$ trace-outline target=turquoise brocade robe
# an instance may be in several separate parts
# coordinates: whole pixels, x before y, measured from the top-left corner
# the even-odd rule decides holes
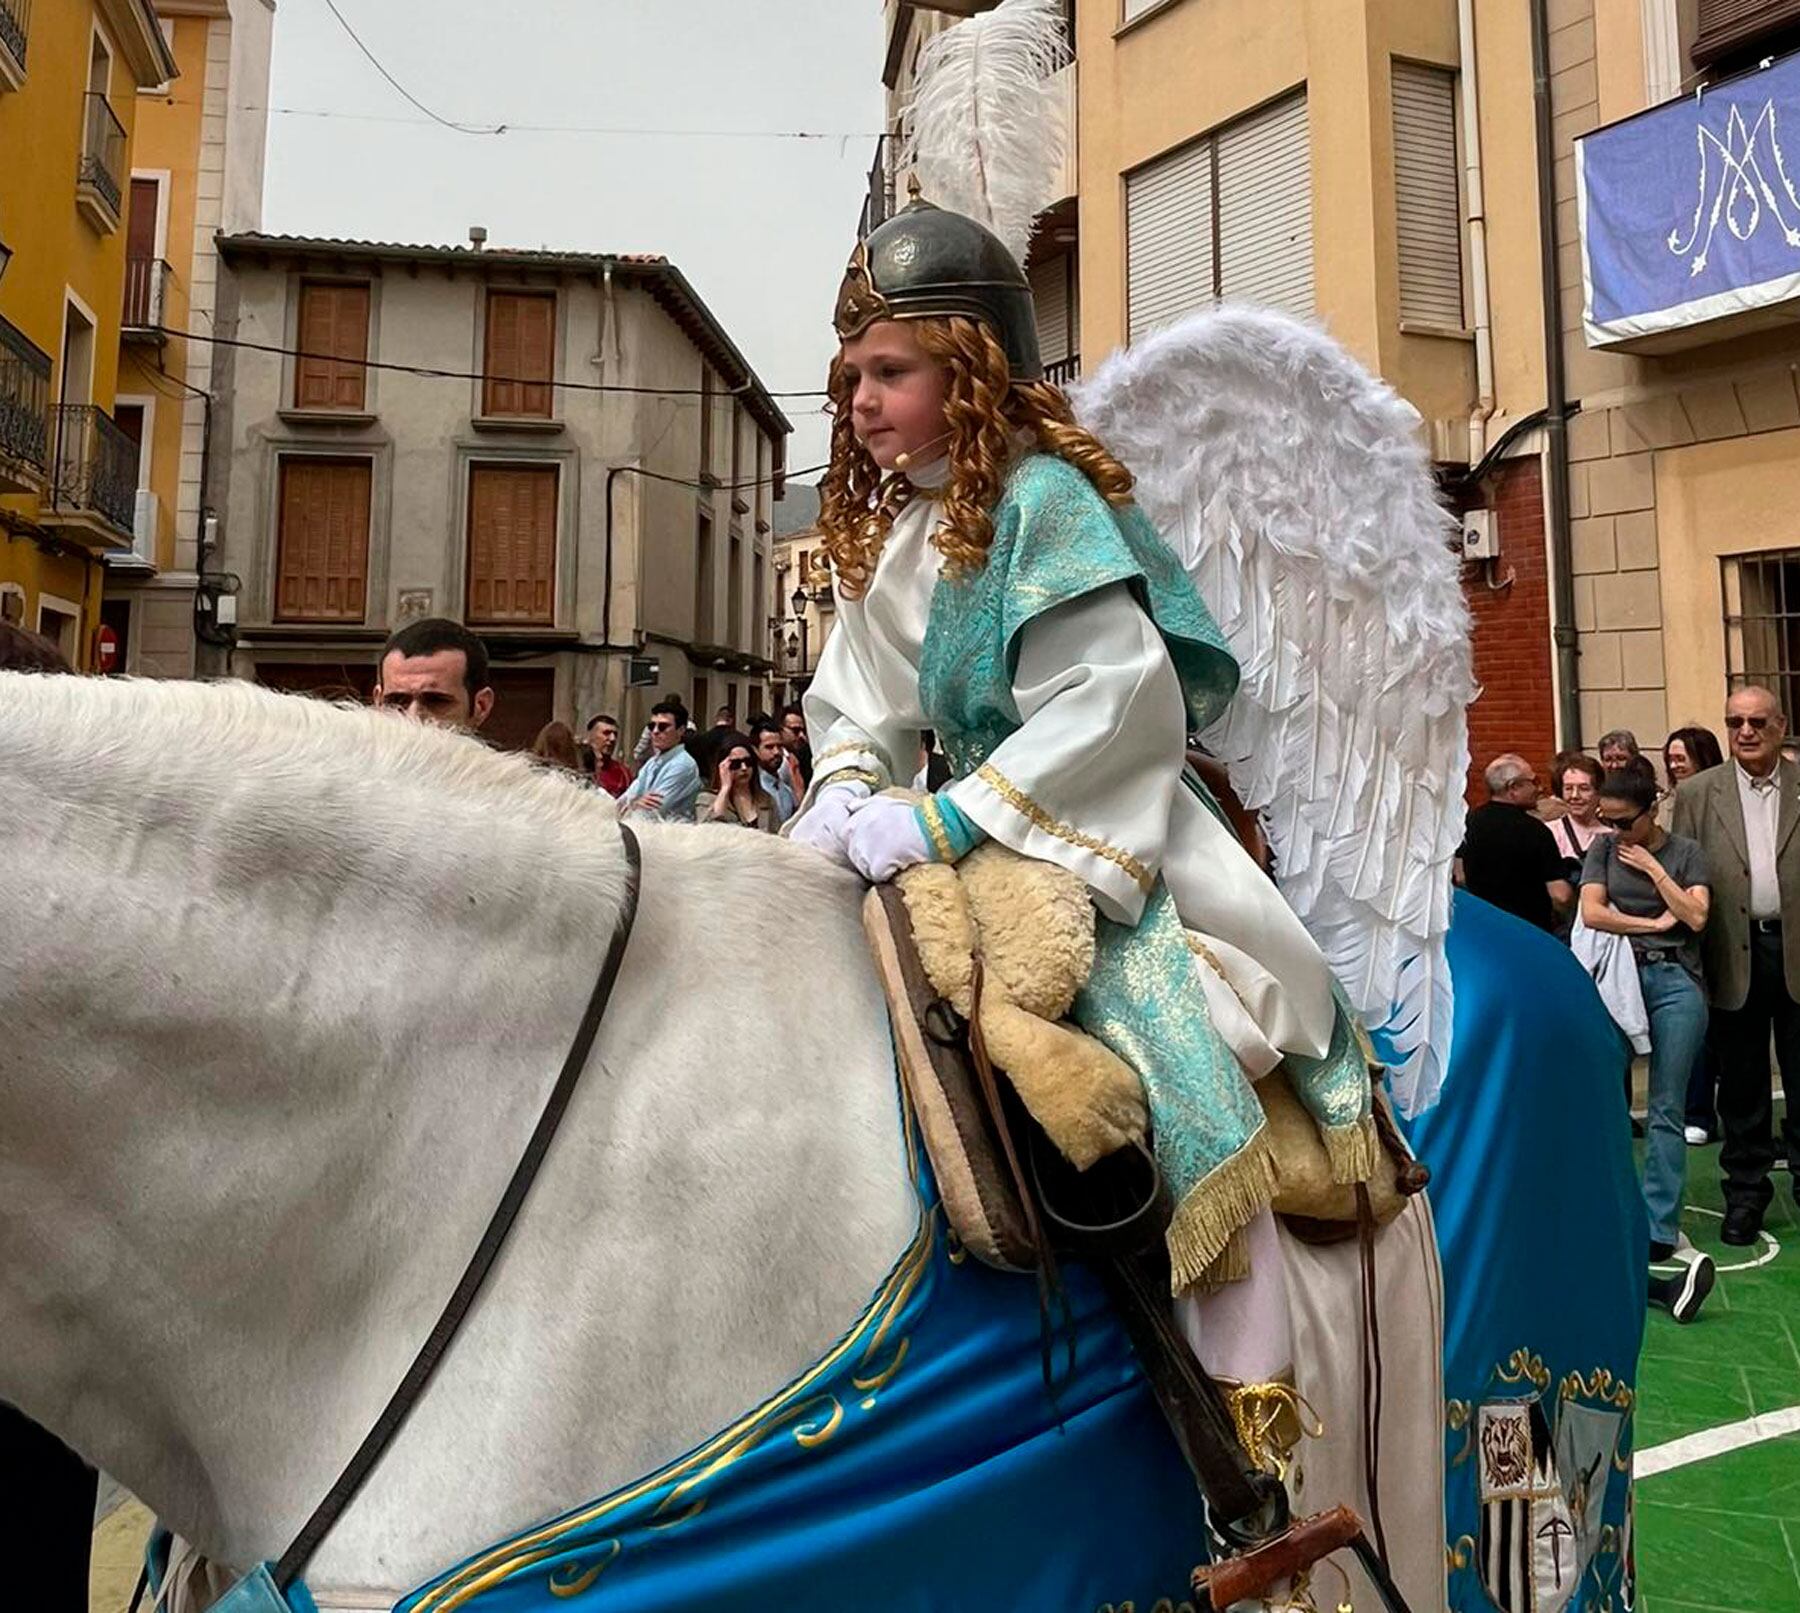
[[[919,670],[920,702],[958,778],[980,777],[1039,827],[1079,837],[1080,826],[1057,824],[986,765],[992,752],[1022,725],[1013,690],[1021,636],[1045,612],[1116,584],[1128,586],[1159,632],[1180,682],[1189,731],[1202,731],[1218,717],[1236,689],[1239,669],[1180,561],[1136,506],[1109,507],[1079,470],[1055,457],[1034,453],[1016,465],[994,514],[994,538],[984,567],[937,581]],[[1178,1201],[1169,1246],[1178,1293],[1205,1275],[1214,1280],[1242,1275],[1244,1263],[1234,1235],[1271,1195],[1272,1166],[1262,1110],[1243,1067],[1217,1028],[1194,969],[1198,950],[1162,877],[1142,869],[1147,895],[1135,925],[1099,917],[1095,968],[1073,1011],[1077,1021],[1135,1067],[1147,1088],[1159,1157]],[[1363,1180],[1374,1161],[1368,1074],[1352,1018],[1339,1000],[1330,1046],[1319,1059],[1288,1054],[1283,1065],[1296,1092],[1318,1122],[1339,1180]],[[1184,769],[1182,782],[1217,815],[1218,809],[1197,779]]]

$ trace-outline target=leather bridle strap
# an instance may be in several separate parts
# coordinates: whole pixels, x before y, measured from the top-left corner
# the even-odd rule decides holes
[[[632,829],[620,824],[628,872],[618,915],[600,972],[566,1058],[530,1138],[478,1246],[443,1311],[387,1405],[331,1489],[276,1564],[271,1577],[284,1594],[358,1492],[422,1394],[470,1308],[501,1249],[543,1161],[585,1065],[618,976],[635,921],[641,878],[641,850]]]

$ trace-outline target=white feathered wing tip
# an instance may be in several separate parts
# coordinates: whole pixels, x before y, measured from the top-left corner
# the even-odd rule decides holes
[[[1227,307],[1190,317],[1112,357],[1076,390],[1077,415],[1137,475],[1137,500],[1184,561],[1242,666],[1240,694],[1205,737],[1247,806],[1264,814],[1284,894],[1305,922],[1366,1024],[1386,1031],[1397,1054],[1391,1091],[1403,1114],[1419,1114],[1437,1099],[1448,1057],[1453,1002],[1445,950],[1451,899],[1451,864],[1463,832],[1468,706],[1475,693],[1453,522],[1438,500],[1414,409],[1317,329],[1266,310]]]
[[[1067,139],[1061,97],[1051,77],[1070,59],[1061,0],[1006,0],[993,10],[970,18],[931,38],[921,52],[912,95],[902,114],[901,171],[916,170],[927,201],[977,219],[995,232],[1016,258],[1023,262],[1036,215],[1055,200]]]

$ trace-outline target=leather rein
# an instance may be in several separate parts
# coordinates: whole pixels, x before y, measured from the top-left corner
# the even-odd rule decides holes
[[[512,1227],[569,1104],[615,986],[635,922],[641,881],[641,849],[630,826],[619,824],[627,865],[627,878],[617,918],[596,982],[563,1064],[530,1137],[480,1241],[443,1310],[388,1403],[340,1475],[271,1571],[277,1590],[285,1593],[347,1508],[421,1396],[479,1292]]]

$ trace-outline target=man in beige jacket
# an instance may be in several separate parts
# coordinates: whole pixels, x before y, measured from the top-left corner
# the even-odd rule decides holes
[[[1771,1029],[1788,1102],[1782,1130],[1791,1171],[1800,1161],[1800,1122],[1791,1100],[1800,1089],[1800,835],[1800,766],[1781,757],[1787,719],[1775,695],[1765,687],[1749,686],[1732,692],[1725,711],[1730,761],[1685,780],[1676,793],[1672,830],[1701,842],[1713,882],[1711,912],[1701,945],[1715,1041],[1721,1060],[1718,1106],[1723,1136],[1721,1162],[1726,1210],[1721,1236],[1727,1244],[1753,1245],[1774,1192],[1769,1176],[1776,1157],[1768,1061]]]

